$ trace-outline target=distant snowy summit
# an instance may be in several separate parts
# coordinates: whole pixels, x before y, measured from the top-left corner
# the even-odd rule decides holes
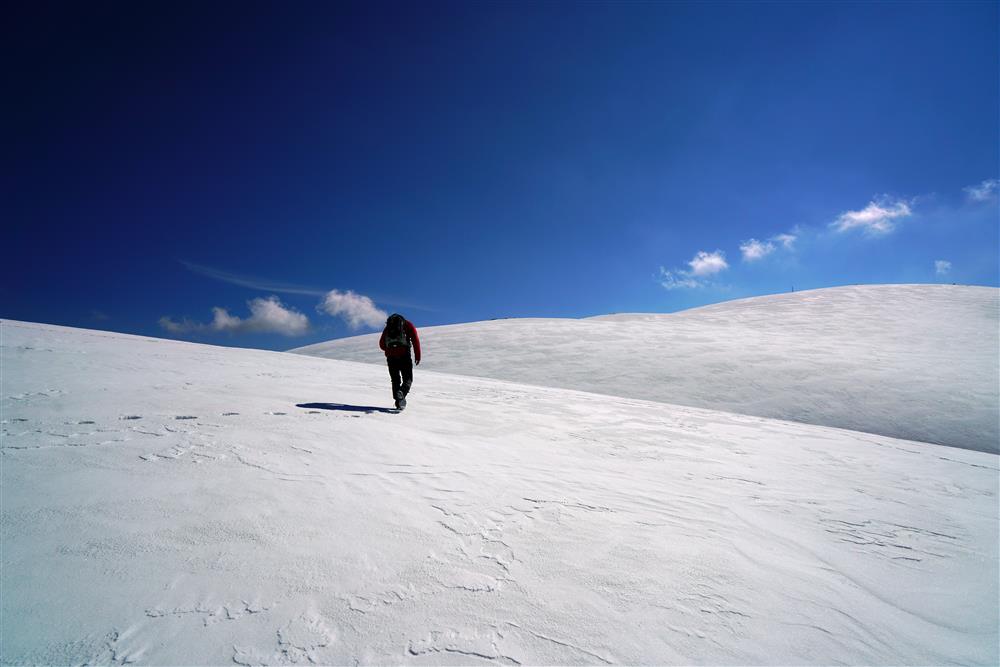
[[[558,387],[836,427],[987,452],[1000,451],[998,426],[1000,373],[1000,289],[989,287],[942,285],[860,285],[742,299],[670,314],[620,314],[581,319],[510,319],[421,328],[425,358],[422,369]],[[381,363],[376,333],[297,348],[295,353],[346,360]]]

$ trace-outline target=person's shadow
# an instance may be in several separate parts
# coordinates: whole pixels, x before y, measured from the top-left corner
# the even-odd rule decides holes
[[[317,410],[326,410],[356,412],[362,412],[367,414],[380,413],[385,413],[396,414],[398,409],[372,406],[363,406],[334,403],[318,403],[307,403],[297,404],[296,407]]]

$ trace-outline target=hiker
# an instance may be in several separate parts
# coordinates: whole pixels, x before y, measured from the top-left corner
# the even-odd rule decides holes
[[[406,397],[412,384],[413,372],[413,365],[419,365],[421,358],[421,353],[418,335],[414,325],[397,312],[387,318],[386,324],[379,341],[379,346],[385,353],[392,385],[393,396],[396,408],[400,410],[404,409],[406,405]],[[415,358],[411,359],[411,345]]]

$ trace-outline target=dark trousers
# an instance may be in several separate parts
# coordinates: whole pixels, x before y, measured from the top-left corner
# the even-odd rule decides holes
[[[411,385],[413,377],[411,357],[408,355],[399,357],[387,357],[387,363],[392,385],[393,398],[397,398],[397,391],[401,390],[404,397],[408,394]]]

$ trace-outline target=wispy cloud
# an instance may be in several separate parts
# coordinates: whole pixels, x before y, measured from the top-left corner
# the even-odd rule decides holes
[[[945,275],[949,273],[952,267],[951,261],[946,260],[939,260],[934,261],[935,270],[936,274],[941,276]]]
[[[728,268],[728,264],[725,259],[725,255],[720,249],[713,252],[700,251],[687,263],[691,270],[660,268],[660,283],[664,288],[669,290],[685,288],[696,288],[705,285],[704,280]]]
[[[178,321],[169,316],[162,316],[158,322],[161,328],[171,333],[180,334],[201,331],[208,329],[208,325],[196,322],[186,318]]]
[[[983,181],[979,184],[965,187],[964,190],[969,200],[979,203],[989,201],[996,198],[998,189],[1000,182],[996,179],[988,179]]]
[[[324,297],[328,294],[330,290],[312,286],[306,286],[263,278],[230,272],[184,260],[177,260],[186,268],[194,273],[223,282],[266,292]],[[400,300],[390,294],[375,297],[381,302],[403,307],[429,312],[435,312],[435,310],[424,305]]]
[[[664,288],[669,290],[687,288],[696,288],[701,286],[701,283],[691,277],[687,272],[674,270],[668,270],[660,266],[660,283]]]
[[[328,290],[288,283],[283,283],[225,271],[187,261],[179,260],[187,269],[200,275],[231,284],[264,291],[323,297],[316,310],[342,319],[353,329],[380,326],[388,316],[386,312],[377,307],[372,298],[352,291]],[[176,321],[168,317],[161,318],[160,325],[165,329],[174,333],[182,333],[202,331],[227,331],[232,333],[269,331],[286,335],[300,335],[308,330],[309,325],[307,316],[284,307],[276,297],[272,296],[265,299],[258,298],[248,302],[251,309],[251,317],[244,319],[231,315],[224,308],[213,308],[214,318],[211,323],[199,323],[187,319]]]
[[[885,195],[872,200],[865,208],[855,211],[847,211],[841,214],[830,226],[838,232],[844,232],[857,228],[862,228],[868,235],[878,236],[890,233],[896,227],[894,220],[911,216],[912,212],[909,202],[901,200],[894,200]]]
[[[772,242],[768,241],[762,242],[752,238],[740,244],[742,256],[744,262],[752,262],[762,259],[773,252],[776,248]]]
[[[307,316],[284,306],[276,296],[257,298],[247,302],[252,315],[246,318],[231,315],[226,308],[213,307],[213,320],[209,323],[199,323],[186,318],[178,322],[167,316],[160,318],[159,325],[169,332],[178,334],[200,332],[227,332],[232,334],[255,333],[275,333],[287,336],[303,335],[309,331],[309,321]]]
[[[798,234],[790,233],[782,233],[772,237],[771,240],[780,243],[784,249],[789,251],[794,249],[794,244],[798,237]]]
[[[325,296],[323,301],[318,308],[322,311],[334,316],[343,318],[352,329],[356,329],[366,326],[375,328],[383,324],[388,316],[386,312],[378,308],[370,297],[357,294],[350,290],[343,292],[336,290],[331,290]]]
[[[319,296],[326,294],[327,290],[281,282],[228,272],[183,260],[179,260],[187,269],[195,273],[224,282],[266,292],[270,292]]]

